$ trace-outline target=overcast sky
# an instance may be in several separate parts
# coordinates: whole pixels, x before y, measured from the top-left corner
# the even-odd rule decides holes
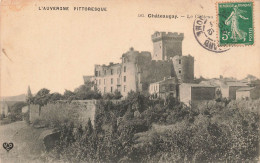
[[[259,28],[260,22],[255,22],[260,19],[259,0],[255,2],[255,11],[254,15],[256,35],[255,45],[250,47],[233,47],[228,51],[224,53],[216,53],[208,51],[199,45],[193,34],[193,26],[194,18],[165,19],[147,18],[147,14],[167,14],[188,15],[202,14],[216,18],[215,1],[195,1],[191,0],[175,2],[173,1],[142,1],[120,2],[108,0],[97,0],[85,2],[78,0],[52,1],[43,0],[36,2],[24,1],[24,3],[13,1],[11,5],[2,6],[1,13],[1,96],[8,96],[26,93],[29,84],[33,93],[35,93],[40,89],[45,87],[49,89],[53,92],[58,92],[63,93],[65,89],[73,90],[83,83],[83,75],[94,75],[94,64],[107,64],[110,62],[120,62],[120,56],[132,47],[136,50],[141,51],[150,51],[152,54],[152,45],[151,36],[155,31],[178,32],[183,32],[185,37],[183,43],[183,55],[191,55],[195,57],[195,77],[201,76],[209,78],[223,76],[228,77],[232,76],[241,79],[250,74],[260,77],[260,69]],[[73,11],[73,7],[106,7],[108,12]],[[70,11],[47,11],[39,10],[39,7],[47,7],[50,6],[70,7]],[[144,14],[146,18],[141,18],[136,15]],[[3,4],[9,4],[5,0]]]

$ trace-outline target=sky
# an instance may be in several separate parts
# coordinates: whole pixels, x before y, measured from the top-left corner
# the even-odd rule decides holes
[[[202,76],[208,78],[219,77],[219,75],[241,79],[250,74],[260,78],[260,49],[259,44],[260,22],[255,22],[260,19],[260,1],[256,0],[254,4],[255,38],[255,45],[248,47],[232,47],[227,52],[221,53],[214,53],[203,48],[196,40],[193,34],[193,23],[196,18],[168,19],[148,18],[147,14],[193,15],[200,14],[208,16],[212,16],[215,21],[216,15],[215,1],[201,0],[171,1],[169,0],[163,1],[151,0],[138,1],[98,0],[85,1],[77,0],[67,0],[63,1],[59,0],[41,0],[35,1],[25,0],[21,1],[15,0],[3,0],[1,6],[0,39],[1,37],[0,76],[0,96],[11,96],[26,93],[29,84],[33,94],[42,88],[47,88],[54,92],[64,93],[65,89],[73,90],[83,83],[83,75],[94,75],[94,64],[109,64],[109,62],[120,62],[120,57],[132,47],[136,50],[141,51],[153,51],[153,45],[151,40],[151,36],[155,31],[176,32],[184,33],[183,48],[183,55],[192,55],[195,59],[195,76],[198,77]],[[107,12],[83,11],[73,11],[73,7],[107,7]],[[39,10],[39,7],[54,7],[70,7],[70,11],[47,11]],[[146,17],[138,17],[138,14],[144,14]]]

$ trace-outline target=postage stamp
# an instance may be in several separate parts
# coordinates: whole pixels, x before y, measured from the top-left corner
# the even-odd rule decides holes
[[[241,2],[218,2],[216,6],[217,8],[217,22],[218,36],[219,46],[236,46],[253,45],[254,43],[254,32],[253,11],[253,7],[254,5],[252,1],[248,1],[248,2],[243,1]]]

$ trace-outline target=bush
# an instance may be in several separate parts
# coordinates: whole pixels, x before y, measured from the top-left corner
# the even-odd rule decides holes
[[[144,157],[135,152],[135,156],[139,158],[139,161],[144,162],[161,161],[176,162],[236,162],[257,161],[259,154],[259,119],[260,119],[258,111],[260,110],[259,100],[257,101],[231,101],[227,106],[224,101],[222,103],[211,101],[198,106],[199,110],[198,114],[193,115],[193,121],[186,121],[187,116],[173,125],[155,127],[146,134],[144,134],[137,140],[151,140],[147,142],[142,141],[137,144],[144,144],[142,145],[138,145],[136,151],[148,151],[146,157]]]
[[[90,120],[86,123],[85,127],[75,125],[67,125],[61,127],[61,141],[57,143],[54,153],[53,158],[67,162],[253,162],[257,162],[259,155],[259,120],[260,100],[250,100],[228,101],[224,100],[216,101],[210,101],[189,107],[173,100],[169,100],[163,105],[159,103],[151,101],[141,94],[132,92],[126,99],[116,104],[109,101],[103,101],[98,105],[95,120],[95,126],[93,129]],[[60,110],[64,115],[69,116],[66,110]],[[78,131],[73,132],[76,126]],[[65,118],[56,118],[60,120]],[[106,130],[104,126],[108,126]]]

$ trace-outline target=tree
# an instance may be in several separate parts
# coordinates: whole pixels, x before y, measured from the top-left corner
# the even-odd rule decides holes
[[[69,90],[65,90],[64,95],[63,96],[65,100],[70,100],[68,101],[75,100],[76,99],[75,94],[75,93]]]
[[[28,86],[27,97],[26,96],[26,101],[28,104],[32,103],[34,99],[30,89],[30,86]]]
[[[86,131],[87,135],[88,136],[92,135],[93,131],[94,131],[92,123],[89,117],[88,122],[86,127]]]
[[[114,99],[121,99],[123,97],[120,91],[116,90],[115,89],[114,95]]]
[[[34,98],[34,103],[39,105],[42,106],[46,105],[49,101],[50,97],[50,90],[46,89],[47,88],[42,88],[42,89],[38,91]]]
[[[95,99],[99,99],[101,98],[101,94],[96,90],[91,90],[92,83],[89,83],[82,85],[77,88],[74,90],[75,98],[76,100],[80,100]]]
[[[50,100],[48,101],[53,102],[60,100],[64,99],[63,98],[61,94],[59,93],[52,93],[50,96]]]

